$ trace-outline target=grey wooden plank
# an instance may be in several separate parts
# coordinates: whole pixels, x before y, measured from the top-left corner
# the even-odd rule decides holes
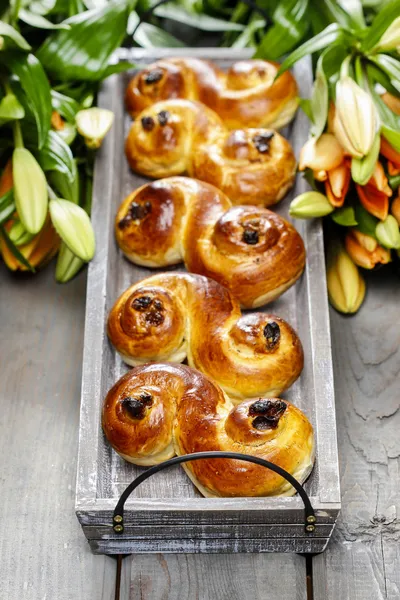
[[[304,560],[301,556],[244,554],[234,556],[216,555],[135,555],[132,560],[131,583],[129,600],[277,600],[306,600],[306,595]]]
[[[334,367],[342,496],[342,512],[330,545],[326,553],[313,559],[315,600],[331,600],[341,598],[363,599],[400,598],[400,558],[398,546],[400,539],[400,436],[400,399],[399,395],[400,339],[399,281],[397,276],[386,269],[368,276],[369,291],[364,305],[358,314],[349,319],[331,310],[334,356]]]
[[[1,346],[0,377],[1,381],[0,464],[1,529],[0,540],[0,600],[50,600],[113,600],[115,562],[113,558],[92,555],[74,513],[74,505],[82,351],[85,290],[85,273],[66,286],[57,285],[54,280],[54,270],[51,266],[34,276],[29,275],[13,276],[0,264],[0,294]]]

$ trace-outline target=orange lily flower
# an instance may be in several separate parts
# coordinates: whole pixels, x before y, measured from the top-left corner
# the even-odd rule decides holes
[[[399,192],[397,196],[393,202],[392,203],[391,208],[391,212],[392,214],[396,219],[399,225],[400,225],[400,189]]]
[[[367,184],[363,186],[356,184],[357,192],[361,203],[365,209],[380,220],[385,220],[388,214],[389,206],[389,197],[393,194],[389,184],[382,165],[378,160],[373,174]]]
[[[388,159],[388,171],[390,175],[396,175],[400,174],[400,152],[396,151],[389,143],[384,137],[381,137],[381,141],[380,152],[384,157]]]
[[[388,264],[391,260],[391,254],[389,250],[379,245],[377,241],[371,236],[365,234],[354,228],[350,229],[345,238],[345,244],[346,250],[355,264],[366,269],[372,269],[378,264]]]

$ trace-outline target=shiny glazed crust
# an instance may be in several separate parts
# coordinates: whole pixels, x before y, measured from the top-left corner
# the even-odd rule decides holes
[[[302,483],[310,473],[314,460],[314,439],[312,426],[300,410],[286,401],[278,399],[249,399],[235,407],[221,388],[199,372],[185,365],[157,364],[139,366],[130,371],[117,382],[106,396],[103,407],[102,422],[105,435],[115,450],[125,459],[139,465],[154,465],[176,455],[215,450],[238,452],[264,458],[284,468]],[[185,471],[202,494],[209,497],[293,495],[295,490],[284,478],[261,466],[230,459],[210,459],[185,464]]]
[[[241,315],[239,304],[227,289],[216,282],[203,276],[175,273],[161,273],[145,279],[133,285],[122,294],[111,309],[108,320],[108,334],[110,340],[125,362],[134,366],[149,362],[167,361],[180,363],[187,358],[189,365],[198,369],[213,379],[233,398],[241,399],[257,396],[277,397],[298,378],[303,367],[303,350],[297,334],[286,321],[274,315],[259,313]]]
[[[133,170],[143,175],[156,179],[185,173],[214,185],[226,193],[234,204],[247,204],[269,206],[281,200],[294,183],[296,162],[290,143],[278,133],[268,129],[240,129],[229,131],[215,112],[200,103],[177,99],[159,102],[144,110],[135,120],[126,139],[125,150],[128,161]]]
[[[172,177],[147,184],[132,193],[123,201],[116,216],[115,231],[118,244],[128,259],[137,264],[150,267],[162,267],[179,263],[183,260],[189,271],[212,278],[228,288],[245,308],[256,307],[276,299],[300,277],[305,265],[305,251],[302,239],[293,226],[277,215],[262,207],[248,206],[232,207],[229,198],[213,186],[200,181],[183,177]]]
[[[269,127],[277,129],[287,124],[293,117],[298,105],[298,88],[293,75],[287,71],[274,81],[280,64],[262,60],[245,60],[234,63],[226,73],[208,61],[191,58],[171,58],[157,61],[136,74],[130,82],[126,91],[126,104],[128,110],[134,118],[143,110],[155,103],[162,100],[180,98],[199,101],[208,106],[219,115],[229,129],[245,127]]]

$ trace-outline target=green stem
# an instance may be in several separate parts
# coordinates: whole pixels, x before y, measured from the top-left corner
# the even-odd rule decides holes
[[[14,121],[13,125],[14,143],[15,147],[18,148],[23,148],[24,146],[21,128],[19,123],[18,121]]]
[[[340,70],[340,76],[341,78],[349,75],[349,70],[350,64],[352,57],[352,55],[350,55],[346,57],[342,63]]]
[[[18,17],[22,2],[22,0],[15,0],[14,8],[12,12],[12,24],[15,28],[17,25]]]

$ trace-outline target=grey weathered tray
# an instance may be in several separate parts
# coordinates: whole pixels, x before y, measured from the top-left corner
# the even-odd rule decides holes
[[[300,497],[209,499],[201,497],[180,467],[160,473],[145,482],[126,503],[124,535],[114,534],[112,527],[112,513],[121,492],[142,469],[123,461],[108,445],[102,433],[100,419],[102,401],[109,388],[127,369],[108,342],[105,325],[108,312],[117,296],[131,284],[149,274],[149,269],[136,267],[122,257],[114,240],[113,225],[116,209],[123,198],[146,180],[130,172],[124,154],[124,142],[131,120],[124,110],[123,97],[131,73],[113,76],[103,85],[99,98],[99,105],[115,111],[115,123],[97,157],[94,182],[93,221],[99,249],[89,268],[87,294],[76,509],[78,518],[94,552],[111,554],[138,552],[322,552],[328,543],[340,508],[340,501],[331,348],[324,262],[323,232],[320,222],[296,222],[297,227],[304,238],[307,251],[307,268],[301,280],[268,308],[287,319],[298,331],[305,350],[305,368],[299,380],[284,396],[304,410],[315,428],[317,455],[315,467],[305,486],[317,514],[317,527],[313,534],[305,534],[303,506]],[[232,61],[251,56],[247,50],[177,49],[134,50],[129,57],[142,65],[163,56],[186,55],[212,59],[223,67],[228,67]],[[291,141],[297,155],[307,137],[308,125],[306,117],[299,111],[294,122],[285,133]],[[296,65],[294,72],[303,94],[309,92],[312,82],[310,61],[305,60]],[[278,212],[286,216],[290,198],[305,190],[304,180],[298,176],[295,190],[279,205]]]

